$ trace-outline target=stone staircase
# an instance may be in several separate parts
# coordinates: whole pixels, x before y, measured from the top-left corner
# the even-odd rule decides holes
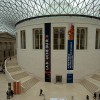
[[[6,66],[7,68],[8,73],[9,72],[11,76],[14,80],[19,81],[21,82],[21,86],[25,89],[24,90],[22,89],[23,92],[25,92],[31,88],[33,86],[39,82],[40,81],[36,78],[30,75],[26,72],[23,70],[22,70],[20,66],[18,66],[16,58],[14,58],[10,60],[7,60]]]
[[[25,90],[26,91],[29,89],[38,82],[40,81],[35,78],[31,78],[29,79],[21,84],[23,85],[21,86],[26,87]]]
[[[12,67],[8,67],[7,69],[9,73],[17,71],[20,71],[22,69],[18,66],[10,66]]]
[[[93,94],[95,92],[99,89],[100,89],[100,76],[97,72],[97,74],[95,74],[91,77],[86,78],[79,83],[82,85],[89,91]]]
[[[28,73],[24,72],[20,72],[22,73],[18,73],[14,75],[12,75],[13,79],[18,80],[19,80],[27,76],[29,76]]]

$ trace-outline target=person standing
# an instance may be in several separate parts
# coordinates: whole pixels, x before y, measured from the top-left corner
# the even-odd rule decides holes
[[[11,92],[11,97],[13,97],[14,92],[12,91],[14,90],[9,91]]]
[[[74,96],[71,96],[71,100],[74,100]]]
[[[97,95],[95,91],[94,94],[93,98],[96,99]]]
[[[10,93],[7,89],[6,96],[7,94],[7,99],[10,99]]]
[[[89,100],[89,96],[87,94],[86,96],[86,100]]]

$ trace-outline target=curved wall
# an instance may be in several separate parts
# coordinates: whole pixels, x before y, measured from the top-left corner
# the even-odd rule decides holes
[[[23,68],[28,72],[33,74],[37,76],[43,81],[45,80],[45,49],[44,30],[44,23],[51,23],[51,81],[55,83],[55,79],[56,75],[62,75],[63,82],[66,82],[67,66],[67,50],[68,32],[68,27],[69,23],[73,23],[75,32],[74,33],[74,71],[73,69],[74,76],[74,80],[78,80],[81,79],[86,76],[89,75],[93,74],[96,71],[100,69],[100,49],[95,49],[95,43],[96,29],[100,29],[100,20],[91,18],[80,17],[70,16],[61,16],[57,17],[52,17],[38,18],[25,21],[21,23],[16,26],[17,31],[18,43],[17,54],[17,58],[19,65]],[[63,50],[54,50],[53,47],[53,27],[65,27],[65,49]],[[85,50],[77,50],[76,47],[77,27],[87,27],[88,32],[87,37],[87,49]],[[43,35],[42,40],[43,38],[43,49],[38,50],[33,49],[32,44],[32,29],[34,28],[42,28]],[[21,30],[25,30],[26,32],[26,49],[21,49],[20,32]]]

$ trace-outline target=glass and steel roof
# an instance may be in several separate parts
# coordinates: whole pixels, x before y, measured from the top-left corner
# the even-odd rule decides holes
[[[100,0],[0,0],[0,31],[6,31],[11,33],[15,33],[15,25],[18,21],[28,18],[32,17],[48,15],[59,14],[75,14],[86,15],[98,17],[100,18]]]

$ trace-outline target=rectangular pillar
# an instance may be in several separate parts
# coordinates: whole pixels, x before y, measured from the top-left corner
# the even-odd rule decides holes
[[[14,94],[21,94],[21,82],[13,82],[13,84]]]

